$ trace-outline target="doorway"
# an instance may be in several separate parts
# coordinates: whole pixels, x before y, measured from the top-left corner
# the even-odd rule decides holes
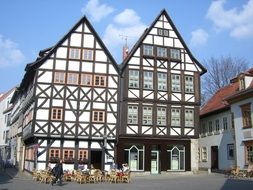
[[[218,146],[212,146],[211,149],[211,169],[214,170],[215,170],[219,169],[218,154]]]
[[[98,150],[91,150],[91,155],[90,160],[91,158],[91,164],[93,164],[94,168],[98,169],[102,169],[102,151]]]
[[[159,174],[159,151],[157,150],[152,150],[151,153],[151,174]]]

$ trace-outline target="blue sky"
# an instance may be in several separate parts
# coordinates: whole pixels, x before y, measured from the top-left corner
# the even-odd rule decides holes
[[[0,92],[5,92],[15,86],[20,84],[24,74],[25,65],[34,61],[40,50],[53,46],[63,37],[84,14],[86,15],[99,35],[105,43],[118,63],[121,63],[121,51],[124,41],[119,35],[128,35],[128,43],[130,47],[135,43],[144,29],[150,25],[162,9],[166,9],[183,38],[195,57],[201,62],[212,57],[228,56],[244,58],[253,66],[253,0],[219,0],[215,1],[209,0],[116,0],[63,0],[0,0]]]

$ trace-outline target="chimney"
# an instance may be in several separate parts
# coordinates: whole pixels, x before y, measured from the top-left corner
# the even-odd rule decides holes
[[[126,43],[123,47],[123,62],[125,60],[129,53],[129,50],[127,45]]]

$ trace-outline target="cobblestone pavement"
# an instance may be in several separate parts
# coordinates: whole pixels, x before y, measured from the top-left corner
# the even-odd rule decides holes
[[[26,173],[20,172],[12,168],[5,171],[0,171],[0,190],[33,190],[37,189],[44,190],[81,190],[85,189],[94,190],[128,190],[130,189],[137,190],[199,190],[253,190],[253,179],[228,179],[222,174],[210,173],[212,174],[204,173],[197,174],[177,175],[153,175],[133,176],[130,184],[112,184],[108,183],[88,184],[78,184],[74,182],[64,182],[62,186],[56,185],[52,186],[48,184],[42,184],[32,180],[30,175]]]

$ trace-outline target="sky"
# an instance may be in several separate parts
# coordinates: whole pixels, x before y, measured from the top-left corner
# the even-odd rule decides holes
[[[143,32],[154,20],[163,8],[167,11],[187,45],[196,59],[201,63],[203,63],[212,57],[217,58],[224,56],[229,56],[238,58],[242,58],[249,62],[249,66],[253,68],[253,0],[159,0],[63,0],[0,0],[0,93],[6,92],[12,88],[19,85],[25,73],[24,69],[26,65],[32,62],[37,58],[39,51],[54,46],[85,14],[119,65],[121,62],[122,52],[122,48],[125,43],[125,36],[127,36],[127,43],[130,48],[134,45]]]

